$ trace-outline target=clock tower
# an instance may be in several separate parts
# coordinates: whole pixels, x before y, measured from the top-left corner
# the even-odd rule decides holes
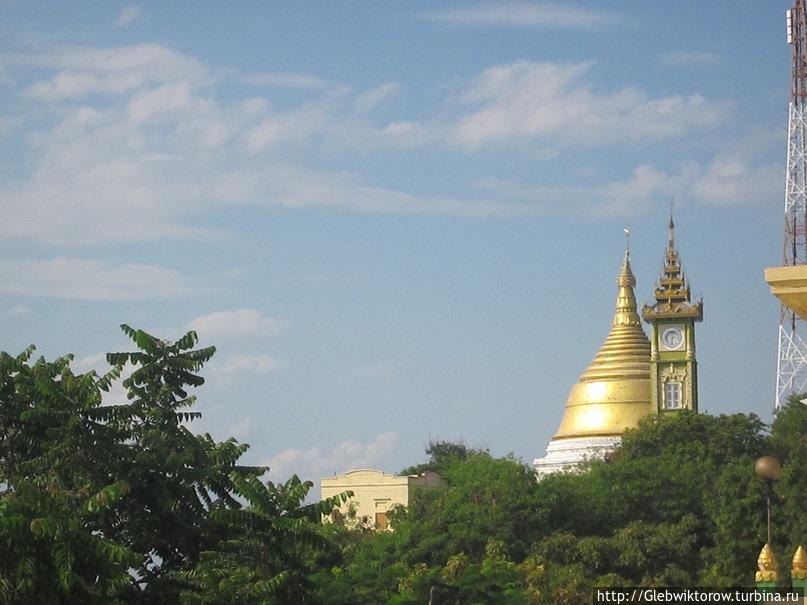
[[[651,399],[651,409],[655,414],[684,409],[698,410],[697,364],[695,349],[695,323],[703,320],[703,301],[691,302],[689,282],[684,277],[675,243],[674,223],[671,215],[668,230],[668,235],[663,272],[654,291],[655,305],[644,305],[642,312],[643,318],[651,327],[650,391]]]

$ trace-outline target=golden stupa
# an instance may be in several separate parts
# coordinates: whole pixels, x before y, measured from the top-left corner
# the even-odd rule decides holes
[[[791,578],[800,580],[807,579],[807,551],[799,544],[792,560],[791,571]]]
[[[755,575],[755,582],[775,582],[779,580],[778,565],[775,555],[770,543],[766,543],[763,547],[758,557],[758,570]]]
[[[559,428],[552,441],[578,438],[619,436],[627,429],[636,426],[639,420],[650,413],[650,365],[651,345],[642,328],[634,292],[636,281],[630,266],[630,254],[628,248],[617,280],[618,290],[615,313],[610,333],[594,359],[575,385],[571,389]]]

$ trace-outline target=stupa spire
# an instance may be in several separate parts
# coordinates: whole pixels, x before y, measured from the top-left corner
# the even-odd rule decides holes
[[[637,305],[634,290],[636,283],[635,277],[632,271],[630,263],[630,228],[628,227],[624,229],[626,236],[626,247],[624,259],[617,280],[618,290],[615,315],[612,322],[612,326],[640,326],[641,322],[637,310]]]
[[[634,291],[636,280],[631,268],[629,240],[626,236],[626,250],[617,279],[617,291],[616,306],[610,332],[594,359],[571,390],[563,419],[554,439],[581,437],[591,435],[620,435],[625,429],[635,427],[640,418],[648,413],[649,393],[650,343],[642,329]],[[630,229],[624,229],[627,237]]]

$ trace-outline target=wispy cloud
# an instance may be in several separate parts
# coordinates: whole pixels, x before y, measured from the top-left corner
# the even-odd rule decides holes
[[[317,90],[326,86],[328,82],[322,78],[308,74],[287,72],[264,72],[243,76],[242,81],[247,84],[258,86],[262,86],[310,90]]]
[[[21,65],[30,67],[59,70],[53,77],[35,83],[25,91],[28,97],[47,102],[79,98],[98,93],[118,95],[127,93],[149,84],[183,81],[199,82],[208,75],[206,68],[197,60],[163,46],[146,44],[138,46],[107,48],[67,47],[45,53],[26,55],[0,55],[0,65]]]
[[[211,85],[210,70],[194,58],[161,46],[148,45],[107,49],[64,48],[38,54],[1,56],[0,63],[16,68],[33,67],[40,77],[25,93],[45,102],[59,105],[56,122],[41,130],[29,145],[31,173],[0,187],[0,205],[10,209],[0,224],[0,241],[33,241],[70,246],[104,245],[125,241],[219,238],[225,235],[209,227],[196,227],[191,218],[236,204],[331,207],[362,211],[477,216],[508,215],[525,211],[494,200],[423,196],[376,186],[349,173],[315,170],[283,161],[277,150],[320,144],[338,149],[425,144],[434,138],[419,123],[399,121],[378,129],[356,119],[355,103],[366,109],[397,92],[397,85],[388,82],[356,98],[343,100],[325,90],[320,98],[277,112],[266,98],[252,96],[222,103]],[[77,103],[60,106],[66,100]]]
[[[265,354],[252,355],[246,354],[238,354],[225,358],[222,363],[218,363],[213,366],[214,370],[226,374],[231,374],[243,372],[262,374],[267,374],[275,371],[282,367],[282,362],[269,355]]]
[[[176,270],[150,265],[119,263],[110,261],[64,257],[58,257],[51,260],[39,260],[19,258],[0,258],[0,291],[10,294],[30,296],[88,300],[105,300],[112,301],[158,299],[184,297],[204,290]]]
[[[780,164],[769,164],[755,165],[743,158],[729,157],[718,158],[707,166],[705,170],[699,173],[693,185],[693,194],[698,200],[711,205],[726,205],[760,203],[768,203],[781,197],[784,171]]]
[[[339,378],[340,382],[348,384],[372,382],[385,382],[389,380],[398,373],[412,366],[412,362],[407,360],[384,359],[370,363],[352,370],[346,373]]]
[[[141,9],[137,6],[131,5],[123,8],[118,15],[115,22],[116,26],[123,28],[131,24],[139,18],[141,14]]]
[[[673,52],[662,55],[659,61],[661,65],[672,66],[714,66],[722,63],[722,58],[719,54],[708,52]]]
[[[210,364],[211,380],[215,374],[225,382],[237,375],[246,373],[264,375],[271,373],[285,366],[284,362],[273,355],[264,352],[268,340],[286,327],[286,322],[268,315],[258,309],[247,308],[243,309],[216,311],[195,317],[185,325],[184,330],[195,330],[202,342],[215,344],[219,352]]]
[[[625,141],[640,141],[680,136],[692,130],[716,126],[725,118],[728,108],[726,104],[709,102],[700,95],[674,96],[653,99],[635,88],[623,88],[612,92],[602,93],[594,90],[585,78],[593,63],[570,64],[520,61],[515,63],[489,68],[473,81],[464,94],[464,102],[482,106],[459,120],[454,131],[454,141],[472,151],[486,145],[521,139],[548,139],[568,144],[598,145]]]
[[[263,339],[275,334],[284,326],[284,322],[255,309],[249,308],[231,311],[218,311],[198,316],[189,322],[188,328],[196,331],[202,339],[214,341],[240,339],[248,338],[253,339]]]
[[[331,93],[324,80],[307,74],[269,73],[254,77],[262,82],[323,89],[316,97],[278,111],[269,98],[257,96],[225,100],[217,93],[213,71],[193,57],[156,44],[116,48],[63,48],[37,54],[0,56],[0,64],[13,68],[31,68],[38,79],[25,93],[56,107],[54,122],[40,130],[28,146],[30,173],[0,187],[0,205],[9,209],[0,225],[0,242],[34,242],[68,246],[106,245],[119,242],[228,237],[214,228],[194,226],[194,218],[240,204],[290,207],[323,207],[365,212],[477,217],[519,216],[537,211],[533,202],[504,197],[500,189],[490,188],[484,194],[426,195],[380,186],[349,172],[307,167],[285,159],[288,149],[320,148],[329,152],[434,146],[450,152],[454,145],[471,152],[521,141],[530,145],[533,154],[575,145],[610,145],[675,137],[719,124],[731,107],[696,95],[653,98],[632,86],[601,92],[590,83],[591,63],[536,63],[524,61],[487,68],[421,122],[401,116],[381,126],[372,124],[372,108],[402,91],[398,82],[388,82],[361,93]]]
[[[552,28],[583,30],[597,30],[619,23],[622,19],[615,14],[603,11],[582,8],[554,3],[512,2],[497,2],[461,8],[427,12],[422,14],[423,18],[431,21],[453,25],[459,25]]]
[[[668,171],[646,164],[637,165],[627,178],[590,185],[575,185],[559,187],[525,186],[515,182],[491,177],[480,179],[477,184],[482,190],[495,189],[504,197],[532,204],[536,211],[557,214],[622,217],[629,217],[652,211],[660,204],[667,204],[671,196],[680,202],[715,206],[720,205],[743,205],[767,203],[781,194],[782,167],[778,164],[758,163],[740,155],[718,156],[705,164],[687,161]]]
[[[269,476],[273,481],[283,481],[294,473],[302,478],[313,480],[318,486],[318,479],[358,468],[379,468],[388,471],[397,469],[384,469],[399,441],[398,433],[390,431],[381,433],[368,443],[364,444],[350,438],[326,452],[318,446],[303,450],[292,448],[276,454],[263,463],[271,468]]]
[[[396,82],[387,82],[375,88],[364,92],[357,96],[355,104],[358,111],[363,112],[369,111],[385,100],[397,95],[401,91],[401,86]]]
[[[247,149],[254,153],[262,151],[269,147],[287,144],[301,144],[322,133],[323,127],[329,122],[329,115],[327,109],[320,104],[309,104],[284,112],[274,114],[267,117],[244,134],[244,139]]]

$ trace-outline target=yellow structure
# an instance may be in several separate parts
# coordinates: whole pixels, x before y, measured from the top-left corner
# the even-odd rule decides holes
[[[343,518],[354,513],[358,524],[383,529],[389,528],[388,512],[396,505],[408,506],[412,495],[416,489],[442,487],[445,483],[437,472],[428,471],[420,475],[409,475],[403,476],[387,474],[377,470],[367,469],[356,469],[343,474],[321,479],[321,497],[324,499],[349,490],[353,492],[353,497],[339,508]]]
[[[778,582],[780,578],[778,572],[778,564],[773,550],[770,544],[766,543],[763,547],[758,557],[757,563],[758,569],[755,575],[755,582]]]
[[[650,413],[650,361],[651,345],[642,328],[634,292],[636,281],[631,269],[629,249],[625,255],[617,280],[618,288],[615,313],[609,335],[590,365],[571,389],[560,426],[547,448],[546,457],[534,461],[538,477],[568,468],[615,447],[625,429],[635,427],[641,418]]]
[[[771,291],[783,304],[791,309],[801,318],[807,320],[807,265],[774,267],[765,269],[765,279],[771,287]]]
[[[698,410],[697,365],[695,350],[695,323],[703,320],[703,301],[692,303],[689,284],[684,276],[675,243],[674,223],[671,215],[668,228],[668,240],[665,252],[665,263],[661,277],[654,291],[655,304],[643,306],[643,318],[651,327],[651,402],[651,410],[656,413],[683,409]]]
[[[570,391],[559,428],[548,445],[545,456],[533,461],[538,477],[571,468],[590,458],[598,457],[617,446],[625,430],[636,427],[641,419],[649,414],[681,409],[697,410],[697,379],[695,355],[694,323],[703,319],[703,302],[691,303],[689,286],[683,276],[674,237],[674,223],[670,217],[663,273],[654,292],[655,304],[643,306],[643,316],[651,327],[651,340],[645,335],[638,312],[634,289],[636,282],[630,263],[630,251],[628,245],[617,280],[616,308],[610,332],[594,359]]]
[[[807,553],[803,546],[799,545],[793,556],[791,567],[791,578],[795,580],[807,580]]]
[[[638,420],[648,414],[650,362],[651,345],[641,326],[634,292],[635,280],[627,253],[617,279],[618,290],[615,313],[610,333],[594,359],[575,385],[571,389],[560,426],[553,439],[593,436],[609,436],[620,435],[627,428],[636,426]]]

